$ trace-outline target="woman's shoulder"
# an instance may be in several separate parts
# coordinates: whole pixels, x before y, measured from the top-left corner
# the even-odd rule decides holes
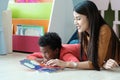
[[[110,30],[111,28],[109,25],[105,24],[103,25],[102,25],[100,30]]]
[[[101,26],[100,30],[100,34],[107,34],[105,33],[111,34],[111,27],[109,25],[105,24]]]

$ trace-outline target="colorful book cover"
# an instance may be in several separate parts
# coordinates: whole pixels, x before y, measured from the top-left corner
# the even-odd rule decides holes
[[[50,72],[48,73],[55,72],[61,70],[63,70],[63,68],[59,67],[47,66],[44,64],[40,64],[35,61],[26,59],[22,59],[24,60],[20,60],[20,63],[25,66],[31,69],[36,70],[40,72]]]

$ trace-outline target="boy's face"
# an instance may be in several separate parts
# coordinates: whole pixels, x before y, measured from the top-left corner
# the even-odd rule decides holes
[[[43,58],[47,60],[47,61],[51,59],[55,59],[58,58],[58,52],[59,54],[58,50],[59,51],[58,49],[53,50],[48,46],[44,46],[46,47],[40,47],[40,51],[42,52]]]

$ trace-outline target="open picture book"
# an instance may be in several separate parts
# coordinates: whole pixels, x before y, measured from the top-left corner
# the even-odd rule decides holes
[[[24,60],[20,60],[20,63],[24,66],[29,68],[35,70],[42,72],[50,72],[48,73],[55,72],[61,70],[63,70],[63,68],[56,66],[47,66],[43,63],[41,63],[41,64],[33,60],[23,59]]]

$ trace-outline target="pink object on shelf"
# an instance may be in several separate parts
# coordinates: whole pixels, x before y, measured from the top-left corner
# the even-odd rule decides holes
[[[53,0],[38,0],[41,2],[53,2]]]
[[[25,3],[27,1],[25,0],[14,0],[18,3]]]
[[[40,0],[16,0],[17,3],[35,3],[40,2]]]
[[[23,36],[17,35],[13,35],[13,50],[16,51],[29,52],[39,52],[40,50],[40,48],[38,44],[39,37],[35,36]]]
[[[27,3],[35,3],[40,2],[40,0],[26,0]]]

